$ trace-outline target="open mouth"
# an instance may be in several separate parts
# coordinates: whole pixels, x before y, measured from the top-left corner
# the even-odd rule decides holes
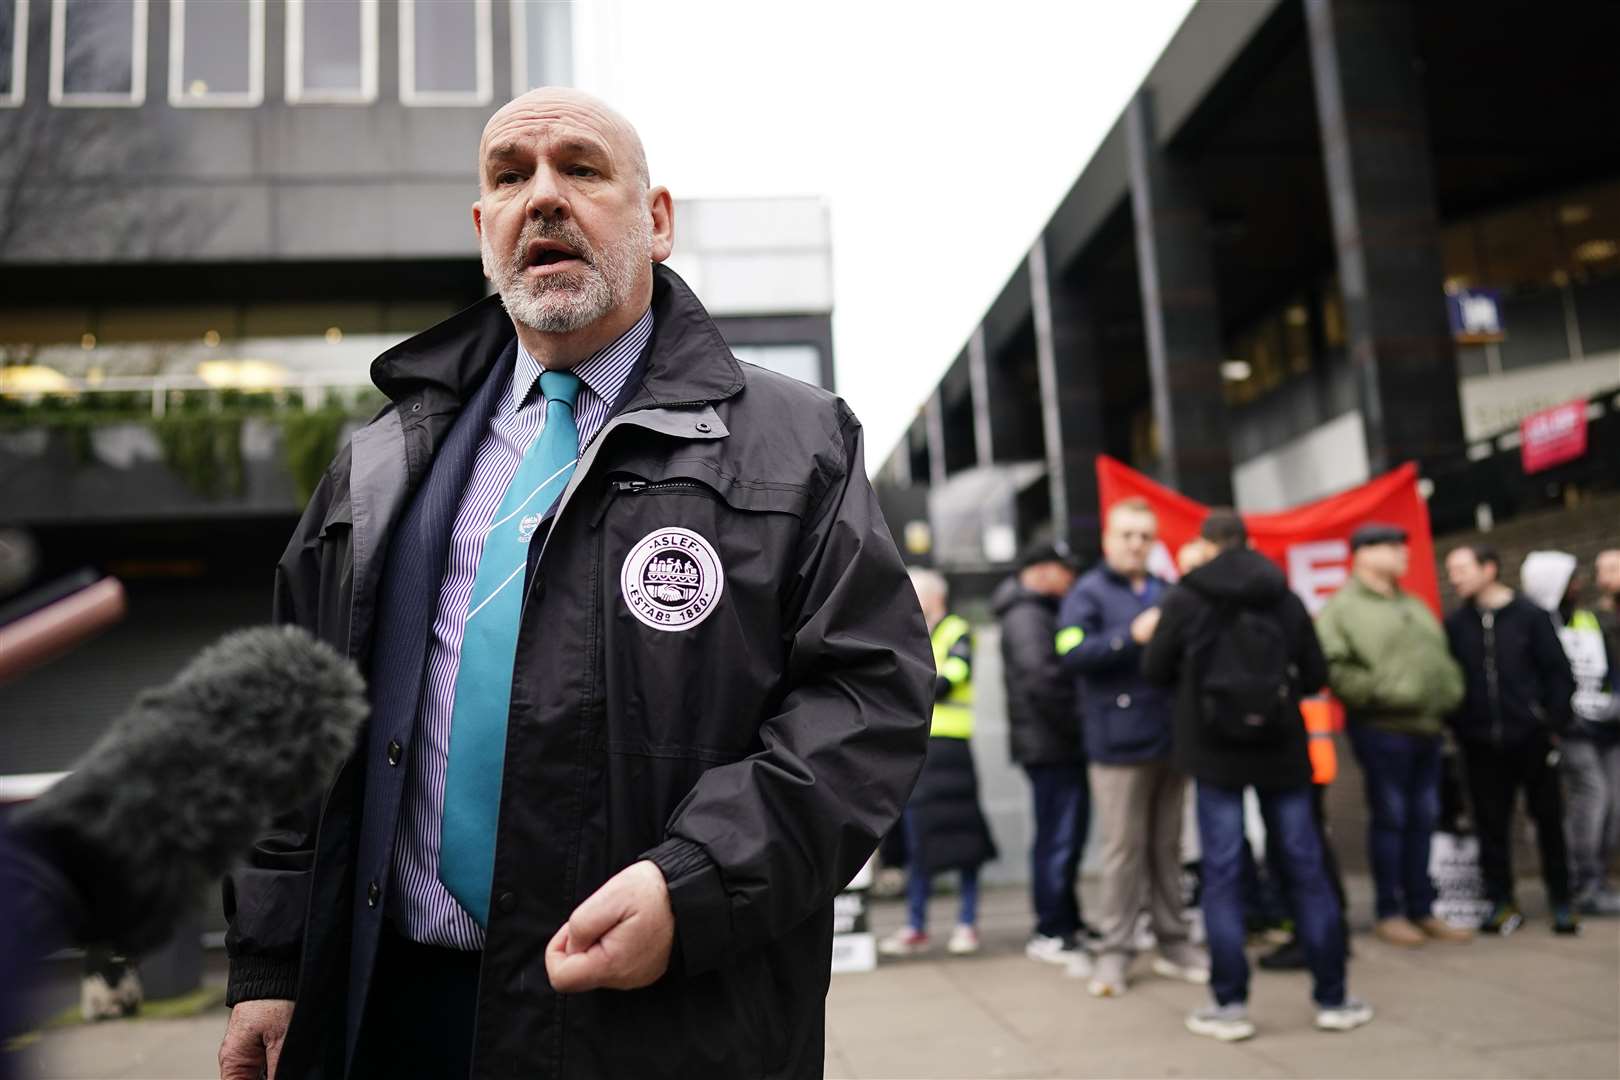
[[[573,249],[558,241],[542,240],[529,243],[525,252],[525,268],[542,270],[563,269],[584,264],[584,260]]]

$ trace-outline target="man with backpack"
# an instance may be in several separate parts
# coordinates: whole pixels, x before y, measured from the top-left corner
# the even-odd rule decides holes
[[[1308,614],[1277,566],[1249,548],[1246,527],[1234,510],[1217,509],[1209,515],[1200,531],[1221,553],[1190,573],[1164,597],[1160,622],[1143,655],[1143,669],[1149,680],[1176,688],[1173,749],[1176,766],[1197,780],[1196,805],[1202,855],[1202,906],[1211,957],[1211,1004],[1192,1013],[1185,1022],[1190,1031],[1228,1042],[1251,1037],[1255,1029],[1247,1014],[1248,982],[1242,888],[1245,787],[1255,787],[1268,834],[1280,842],[1297,929],[1313,977],[1318,1029],[1342,1031],[1361,1026],[1373,1017],[1369,1005],[1347,995],[1342,910],[1326,871],[1312,803],[1312,772],[1299,700],[1324,684],[1328,671]]]

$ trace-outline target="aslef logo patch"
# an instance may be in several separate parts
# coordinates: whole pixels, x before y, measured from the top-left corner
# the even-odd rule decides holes
[[[677,526],[654,530],[632,547],[621,568],[621,594],[628,609],[643,624],[662,631],[683,631],[697,626],[712,613],[724,590],[723,566],[713,546],[699,534]]]

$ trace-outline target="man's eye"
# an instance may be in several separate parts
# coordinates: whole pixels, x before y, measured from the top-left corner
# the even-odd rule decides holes
[[[522,178],[521,174],[514,171],[504,171],[497,176],[497,184],[504,185],[521,182]]]
[[[577,165],[571,167],[567,170],[569,175],[588,178],[598,176],[597,170],[588,166]]]

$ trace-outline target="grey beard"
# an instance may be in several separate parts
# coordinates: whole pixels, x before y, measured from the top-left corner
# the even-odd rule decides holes
[[[630,300],[640,267],[650,261],[652,235],[650,220],[644,218],[621,239],[596,252],[572,222],[556,224],[532,223],[526,226],[510,259],[497,261],[486,237],[482,245],[485,264],[493,268],[495,285],[511,318],[541,333],[569,333],[591,325]],[[526,277],[526,249],[536,239],[557,239],[569,245],[581,256],[585,266],[564,278],[542,278],[532,282]]]

